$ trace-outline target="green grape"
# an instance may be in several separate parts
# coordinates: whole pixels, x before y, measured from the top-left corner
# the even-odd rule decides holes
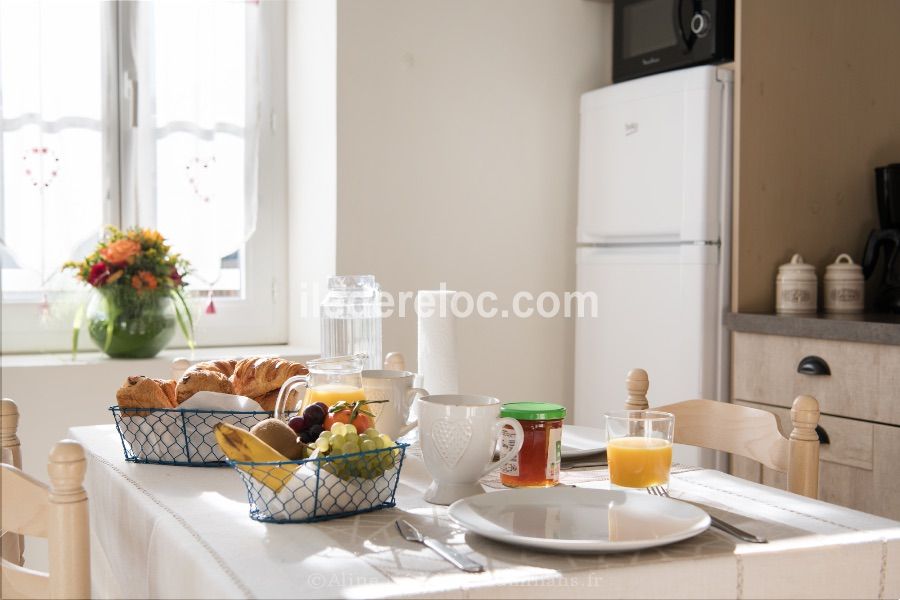
[[[363,435],[370,438],[377,438],[380,434],[376,429],[372,428],[369,428],[365,430]]]
[[[330,448],[330,443],[329,439],[321,436],[315,441],[315,447],[322,453],[327,453]]]
[[[376,442],[370,439],[364,439],[360,445],[361,451],[365,452],[368,451],[376,450],[377,446]]]

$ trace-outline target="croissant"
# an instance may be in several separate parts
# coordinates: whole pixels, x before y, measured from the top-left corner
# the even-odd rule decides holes
[[[142,376],[129,376],[116,393],[118,405],[124,408],[157,409],[175,408],[174,391],[174,381],[152,379]],[[129,416],[144,416],[149,413],[142,411],[126,411]]]
[[[178,406],[199,391],[210,391],[231,394],[235,393],[234,387],[230,379],[218,370],[205,370],[192,367],[183,374],[176,386],[176,399]]]
[[[197,370],[218,372],[230,378],[234,371],[237,360],[233,359],[228,360],[217,360],[198,363],[189,368],[188,371]]]
[[[251,357],[238,361],[233,374],[232,379],[236,393],[247,397],[256,398],[274,390],[278,390],[289,377],[308,374],[308,370],[303,364],[278,358]]]

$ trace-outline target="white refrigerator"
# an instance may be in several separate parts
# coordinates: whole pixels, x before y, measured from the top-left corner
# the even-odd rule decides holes
[[[729,304],[732,96],[732,71],[712,66],[703,66],[650,76],[605,87],[582,95],[576,267],[576,291],[596,294],[595,310],[576,316],[574,424],[604,427],[603,413],[623,409],[627,396],[625,382],[627,371],[637,367],[648,370],[650,382],[648,397],[651,407],[693,398],[728,400],[729,344],[721,322]],[[713,452],[676,446],[673,460],[680,463],[723,467]]]

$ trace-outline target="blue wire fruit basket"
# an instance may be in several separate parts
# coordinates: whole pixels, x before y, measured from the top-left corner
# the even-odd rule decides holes
[[[190,409],[136,409],[113,406],[109,408],[113,415],[126,460],[130,462],[182,466],[215,467],[226,466],[226,458],[217,444],[213,428],[220,420],[248,430],[257,423],[271,417],[272,413],[261,411],[233,411]]]
[[[319,457],[296,461],[262,462],[226,461],[239,473],[247,491],[251,518],[258,521],[276,523],[306,523],[338,518],[395,506],[395,499],[399,478],[408,444],[397,443],[391,447],[329,457]]]

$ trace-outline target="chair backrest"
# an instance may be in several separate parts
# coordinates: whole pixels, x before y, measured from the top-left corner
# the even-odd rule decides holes
[[[794,400],[791,415],[793,429],[789,438],[782,437],[775,414],[763,410],[710,400],[696,399],[652,408],[675,415],[674,442],[736,454],[756,461],[770,468],[788,474],[788,490],[809,497],[816,498],[818,491],[819,438],[816,429],[819,418],[818,400],[810,396],[799,396]],[[635,369],[628,373],[626,381],[629,396],[625,406],[626,410],[647,410],[649,406],[646,396],[649,386],[649,379],[645,370]]]
[[[18,468],[22,467],[20,443],[17,433],[19,417],[18,407],[14,401],[4,397],[0,403],[0,463],[11,465]],[[14,564],[24,565],[24,536],[9,531],[0,535],[0,557]]]
[[[2,506],[0,510],[0,527],[5,531],[48,538],[49,573],[45,573],[29,569],[5,559],[0,559],[3,598],[88,598],[90,594],[90,572],[88,510],[86,493],[82,485],[86,468],[84,450],[77,441],[63,440],[55,445],[51,451],[48,466],[49,486],[29,476],[18,468],[7,464],[0,464],[0,475],[2,479]]]

